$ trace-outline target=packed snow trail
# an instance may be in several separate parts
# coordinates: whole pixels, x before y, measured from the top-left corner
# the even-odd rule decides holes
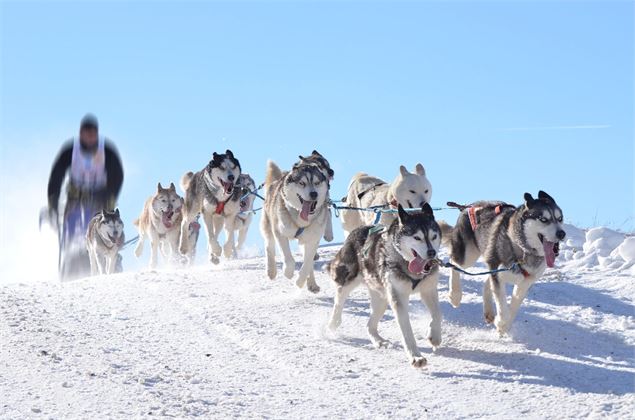
[[[322,290],[317,296],[297,289],[292,281],[280,277],[273,282],[266,278],[263,258],[251,258],[185,270],[130,273],[65,283],[36,283],[0,287],[0,364],[0,418],[50,417],[61,418],[128,418],[145,415],[176,416],[307,418],[464,418],[473,416],[546,418],[631,417],[634,409],[635,329],[632,299],[634,288],[629,271],[551,269],[531,290],[508,337],[502,338],[482,320],[481,278],[463,278],[464,296],[460,309],[451,308],[447,298],[447,270],[442,271],[440,295],[444,318],[442,347],[434,354],[425,339],[430,316],[419,300],[411,299],[411,318],[418,343],[429,363],[422,371],[410,367],[400,343],[399,329],[389,309],[380,325],[380,333],[394,344],[387,349],[373,349],[365,331],[370,305],[363,286],[351,295],[344,312],[342,325],[335,335],[325,329],[335,291],[327,275],[319,272],[316,279]],[[325,248],[316,266],[318,272],[337,248]]]

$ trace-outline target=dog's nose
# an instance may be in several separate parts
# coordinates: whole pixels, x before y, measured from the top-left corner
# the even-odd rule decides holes
[[[234,181],[235,177],[233,174],[229,174],[228,176],[228,180],[230,181]]]
[[[429,249],[427,252],[427,256],[430,258],[434,258],[436,255],[436,251],[433,249]]]
[[[318,194],[316,191],[311,191],[309,195],[310,195],[311,199],[315,200],[316,198],[317,200]]]
[[[423,207],[426,203],[426,201],[421,201],[419,205],[419,207]]]
[[[556,233],[557,238],[560,240],[564,239],[566,235],[566,232],[563,230],[558,230]]]

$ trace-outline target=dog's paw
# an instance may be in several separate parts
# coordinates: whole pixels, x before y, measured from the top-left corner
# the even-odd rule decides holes
[[[274,280],[276,278],[277,274],[277,269],[274,263],[267,268],[267,274],[270,280]]]
[[[332,232],[330,233],[325,233],[323,237],[327,242],[332,242],[334,238],[334,236]]]
[[[457,308],[460,306],[462,298],[462,292],[460,291],[451,291],[450,294],[450,301],[451,305],[455,308]]]
[[[416,356],[416,357],[411,358],[411,365],[415,368],[423,368],[427,363],[427,359],[426,361],[425,357],[420,356]]]
[[[234,247],[230,245],[229,246],[225,246],[223,249],[224,257],[227,259],[233,259],[235,254],[234,253]]]
[[[332,331],[334,331],[340,326],[342,321],[340,316],[340,318],[333,318],[329,321],[328,328]]]
[[[320,289],[320,288],[317,284],[313,283],[315,284],[309,284],[307,285],[307,289],[312,293],[316,294],[319,293]]]
[[[509,330],[510,325],[509,324],[508,320],[506,320],[499,316],[497,316],[494,321],[494,324],[500,336],[504,336]]]
[[[306,278],[298,277],[298,279],[296,281],[296,286],[299,288],[303,288],[306,282]]]
[[[314,261],[318,261],[320,258],[320,257],[319,253],[315,252],[317,253],[315,254],[313,259]]]
[[[216,265],[219,264],[220,260],[218,256],[213,254],[210,254],[210,261],[211,263]]]
[[[493,313],[489,312],[485,312],[484,314],[484,318],[487,324],[491,324],[494,322],[495,316]]]
[[[295,268],[295,261],[291,262],[292,261],[288,262],[285,262],[283,268],[284,272],[284,276],[289,279],[292,279],[294,274]]]
[[[371,338],[371,341],[374,348],[379,349],[385,348],[385,349],[389,348],[391,344],[390,341],[383,338]]]
[[[435,349],[440,346],[440,345],[442,341],[441,336],[440,334],[430,334],[428,338],[429,341],[434,350]]]

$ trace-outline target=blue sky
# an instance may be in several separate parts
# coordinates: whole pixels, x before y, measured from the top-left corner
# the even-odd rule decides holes
[[[76,133],[79,120],[87,110],[99,116],[102,133],[114,139],[121,151],[127,178],[119,201],[131,237],[132,222],[158,181],[177,181],[185,171],[202,169],[213,152],[232,148],[246,170],[260,183],[269,157],[285,167],[316,147],[330,160],[336,172],[331,196],[341,198],[352,175],[361,170],[391,180],[402,163],[411,168],[422,162],[434,187],[433,205],[440,206],[449,200],[467,202],[485,198],[520,203],[524,192],[544,189],[558,200],[568,221],[584,226],[602,224],[625,230],[634,229],[633,2],[327,2],[258,2],[136,2],[1,2],[1,149],[3,189],[16,191],[15,177],[42,192],[35,202],[45,203],[44,187],[53,157],[62,141]],[[5,199],[2,224],[6,227],[13,219]],[[262,246],[255,225],[248,242]],[[447,211],[439,216],[453,221],[457,213]],[[341,238],[340,222],[335,221],[337,237]]]

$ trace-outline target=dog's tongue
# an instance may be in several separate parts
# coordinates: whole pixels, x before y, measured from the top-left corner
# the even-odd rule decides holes
[[[167,228],[171,228],[173,224],[171,220],[171,216],[173,215],[173,212],[169,212],[167,213],[163,213],[162,220],[163,218],[163,223]]]
[[[543,243],[544,254],[546,265],[551,268],[553,268],[555,264],[555,262],[556,256],[554,250],[555,243],[544,240]]]
[[[308,219],[310,212],[312,204],[312,201],[304,201],[302,204],[302,209],[300,213],[300,216],[303,220],[308,221]]]
[[[415,259],[411,260],[408,266],[408,270],[412,273],[415,274],[419,274],[423,272],[424,270],[425,265],[425,261],[421,256],[417,255]]]

